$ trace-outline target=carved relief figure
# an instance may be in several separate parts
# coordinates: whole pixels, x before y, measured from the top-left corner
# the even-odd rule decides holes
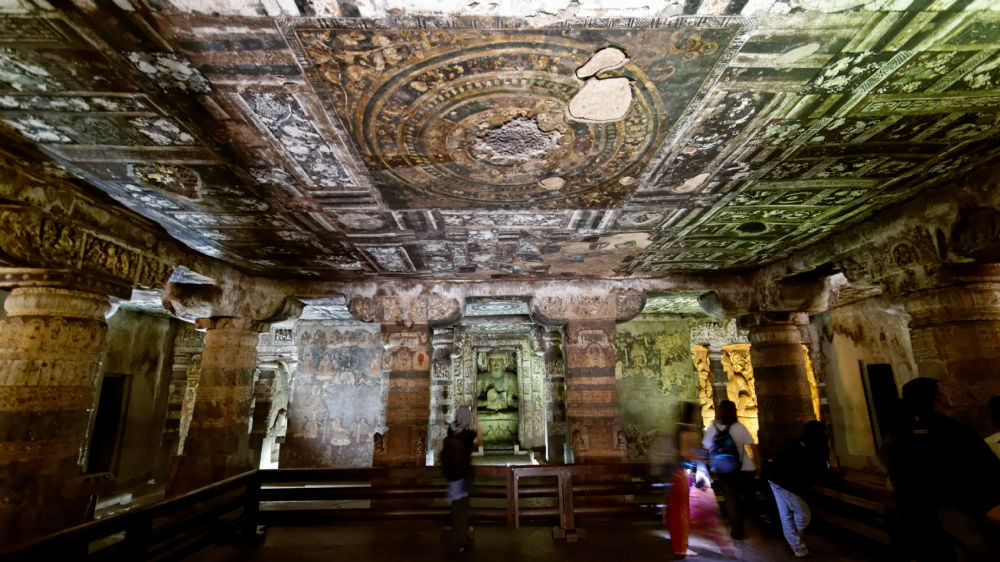
[[[707,427],[715,418],[713,378],[710,365],[709,350],[706,346],[693,346],[693,360],[695,368],[698,373],[699,380],[698,387],[699,401],[701,405],[701,416],[703,420],[703,427]]]
[[[727,374],[727,393],[730,399],[736,403],[739,421],[748,429],[756,441],[759,424],[757,418],[758,413],[756,392],[753,369],[750,359],[750,344],[735,344],[722,347],[722,365]]]

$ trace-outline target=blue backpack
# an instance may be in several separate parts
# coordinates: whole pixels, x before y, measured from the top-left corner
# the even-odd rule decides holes
[[[739,449],[730,433],[730,425],[720,431],[719,429],[713,439],[712,445],[709,453],[709,469],[712,473],[725,474],[736,472],[741,468],[741,462]]]

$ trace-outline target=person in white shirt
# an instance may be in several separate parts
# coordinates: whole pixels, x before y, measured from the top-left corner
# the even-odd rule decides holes
[[[1000,395],[991,398],[988,403],[988,407],[994,426],[998,429],[1000,429]],[[995,454],[1000,458],[1000,431],[998,431],[985,438],[985,440]]]
[[[707,429],[702,443],[705,449],[712,451],[716,436],[721,432],[727,431],[735,444],[739,455],[738,469],[724,474],[716,472],[712,474],[716,491],[723,496],[723,502],[731,528],[731,537],[736,540],[742,540],[745,536],[744,516],[747,505],[753,501],[754,478],[757,467],[755,460],[757,448],[753,438],[745,426],[738,421],[735,403],[726,399],[718,404],[716,420]]]

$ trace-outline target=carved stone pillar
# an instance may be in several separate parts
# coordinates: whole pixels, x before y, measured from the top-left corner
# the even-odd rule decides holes
[[[448,419],[453,416],[450,398],[452,380],[452,354],[454,350],[455,328],[446,327],[433,329],[432,338],[431,376],[428,450],[438,454],[447,432]]]
[[[713,404],[716,409],[720,401],[729,399],[727,390],[728,384],[728,377],[722,362],[723,354],[721,347],[709,346],[709,351],[708,355],[711,373],[710,381],[713,387]]]
[[[254,371],[256,367],[258,335],[257,323],[243,318],[220,317],[199,319],[195,324],[206,331],[200,373],[200,380],[183,454],[175,458],[167,487],[167,495],[177,495],[253,468],[248,446]]]
[[[793,318],[784,321],[774,322],[763,321],[750,328],[749,338],[751,342],[750,350],[755,379],[758,404],[759,440],[762,458],[766,458],[775,454],[790,440],[801,434],[804,424],[815,419],[807,376],[805,358],[802,348],[801,334]]]
[[[567,388],[567,413],[571,445],[577,463],[620,462],[627,457],[627,445],[621,427],[615,376],[616,353],[613,347],[617,322],[629,320],[640,312],[645,300],[643,294],[636,292],[621,292],[612,294],[561,296],[534,296],[532,303],[532,312],[535,319],[547,324],[564,324],[565,369]]]
[[[692,348],[692,356],[695,369],[698,375],[698,391],[703,427],[707,427],[715,418],[715,406],[717,402],[714,396],[715,392],[714,379],[711,367],[710,351],[707,346],[697,345]]]
[[[725,373],[725,397],[735,403],[739,420],[749,431],[756,441],[758,440],[759,425],[758,418],[758,406],[757,393],[753,367],[750,355],[750,344],[731,344],[722,346],[720,363]]]
[[[558,328],[546,327],[543,337],[544,349],[545,378],[547,390],[546,406],[547,438],[546,446],[548,462],[557,464],[565,461],[565,449],[568,437],[568,425],[566,401],[567,397],[564,356],[562,346],[562,331]]]
[[[15,287],[4,303],[6,315],[0,321],[0,429],[0,544],[13,545],[83,522],[89,517],[91,490],[83,478],[91,413],[94,409],[106,332],[105,314],[109,307],[108,297],[100,294],[45,286]],[[0,281],[5,278],[4,270],[0,269]]]
[[[355,317],[367,322],[380,322],[383,348],[382,361],[384,380],[388,381],[386,407],[385,432],[375,433],[373,460],[374,466],[420,466],[425,464],[430,420],[430,396],[432,344],[431,326],[450,324],[460,317],[462,306],[460,299],[433,295],[356,297],[351,299],[349,308]]]
[[[985,434],[990,425],[985,405],[989,397],[1000,394],[1000,265],[958,267],[949,273],[952,284],[915,293],[904,300],[907,312],[911,315],[910,328],[910,340],[919,375],[939,379],[941,392],[947,407],[947,413]]]

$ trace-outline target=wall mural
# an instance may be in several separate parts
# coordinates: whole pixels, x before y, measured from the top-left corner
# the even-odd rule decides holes
[[[629,459],[643,459],[647,456],[658,432],[672,431],[678,414],[680,401],[698,401],[698,374],[693,367],[688,320],[645,319],[641,317],[617,326],[614,346],[617,357],[615,368],[616,385],[621,413],[621,422],[627,443]]]
[[[299,321],[295,330],[300,362],[293,382],[288,411],[288,425],[286,439],[280,450],[280,467],[366,467],[372,465],[374,433],[384,430],[386,382],[382,373],[381,358],[382,345],[378,325],[358,323],[335,323],[320,321]]]

